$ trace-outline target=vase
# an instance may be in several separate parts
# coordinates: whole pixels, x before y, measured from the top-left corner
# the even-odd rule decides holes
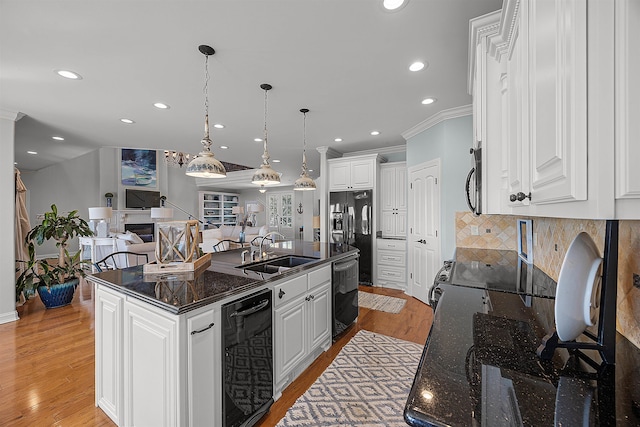
[[[79,279],[72,279],[64,283],[52,285],[48,288],[44,285],[38,286],[37,290],[41,300],[47,309],[61,307],[70,304],[73,298],[75,289],[79,283]]]
[[[240,243],[244,243],[245,241],[245,232],[243,231],[242,230],[239,234],[239,239],[238,239]]]

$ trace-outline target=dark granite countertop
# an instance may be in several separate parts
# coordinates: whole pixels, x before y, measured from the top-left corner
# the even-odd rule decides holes
[[[223,300],[238,294],[290,276],[294,276],[305,270],[323,265],[358,252],[356,248],[342,244],[311,242],[296,240],[275,243],[271,245],[269,257],[273,258],[285,255],[292,255],[316,258],[318,260],[282,272],[278,274],[268,275],[235,267],[241,265],[241,254],[244,249],[238,249],[212,254],[211,267],[188,274],[180,274],[144,275],[142,266],[107,271],[86,276],[88,281],[103,285],[122,293],[139,299],[174,314],[179,314],[216,302]]]
[[[549,298],[555,298],[556,288],[556,283],[543,272],[534,265],[529,265],[519,258],[516,251],[463,248],[457,248],[449,283],[462,286],[486,289],[496,291]]]
[[[556,350],[553,358],[547,361],[539,359],[535,350],[548,330],[549,311],[553,312],[553,300],[542,297],[531,297],[528,305],[522,295],[473,287],[441,284],[442,292],[434,316],[432,328],[428,337],[405,409],[405,420],[411,426],[469,426],[476,425],[493,426],[613,425],[640,426],[640,350],[618,333],[616,343],[616,364],[603,367],[597,371],[564,349]],[[593,351],[585,351],[596,363],[600,362],[599,355]]]

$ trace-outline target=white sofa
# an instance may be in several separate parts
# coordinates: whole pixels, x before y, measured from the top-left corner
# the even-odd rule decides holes
[[[156,260],[155,255],[156,242],[145,242],[138,236],[135,233],[127,232],[125,233],[116,233],[112,236],[116,238],[116,243],[117,251],[123,251],[146,254],[150,263]]]
[[[199,245],[204,253],[214,252],[234,248],[233,242],[239,242],[240,234],[242,230],[242,226],[225,226],[223,225],[217,228],[202,230],[202,243]],[[257,227],[251,227],[247,226],[244,231],[245,235],[244,244],[250,244],[256,237],[265,235],[268,231],[267,226]],[[224,241],[221,245],[217,244]]]

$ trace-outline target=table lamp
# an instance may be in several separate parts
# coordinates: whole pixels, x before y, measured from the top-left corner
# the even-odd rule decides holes
[[[152,207],[151,210],[150,215],[151,219],[156,219],[160,220],[163,219],[169,219],[173,218],[174,213],[172,208],[160,207]]]
[[[112,213],[112,207],[88,207],[89,213],[89,227],[96,237],[108,237],[109,226],[107,220],[111,221],[110,220]]]

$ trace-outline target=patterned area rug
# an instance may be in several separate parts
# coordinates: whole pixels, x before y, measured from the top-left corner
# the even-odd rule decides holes
[[[308,390],[298,399],[278,425],[282,427],[295,426],[374,426],[378,427],[389,426],[406,427],[403,417],[403,411],[420,358],[423,346],[361,329],[341,351],[331,364]]]
[[[358,302],[360,307],[382,311],[396,314],[400,312],[404,306],[406,302],[404,299],[375,294],[359,291],[358,296]]]

